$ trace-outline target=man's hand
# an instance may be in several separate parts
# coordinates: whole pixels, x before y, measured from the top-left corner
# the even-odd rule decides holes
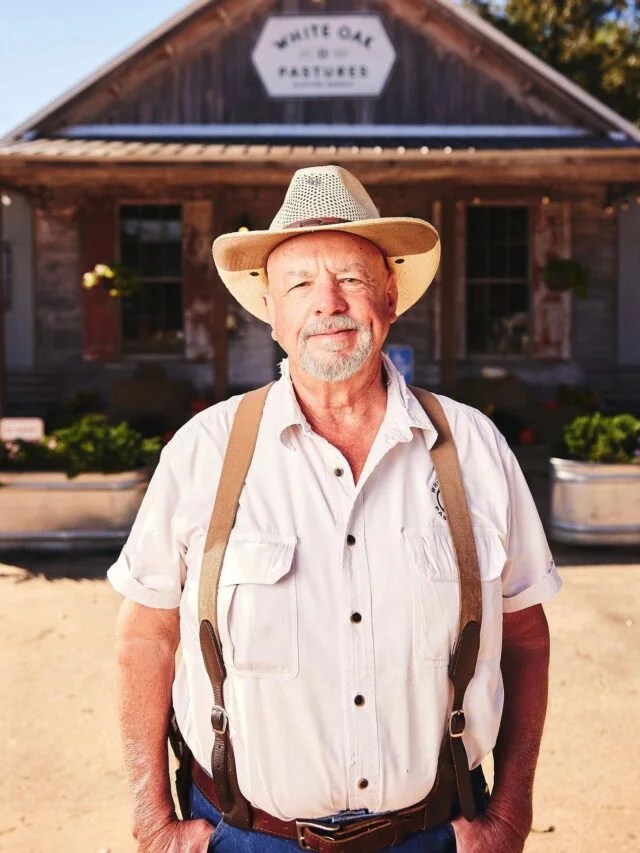
[[[173,820],[167,823],[148,837],[142,838],[138,836],[138,853],[207,853],[210,838],[215,828],[204,819],[183,821]]]
[[[461,817],[455,819],[452,823],[456,838],[457,853],[511,853],[523,853],[525,839],[521,837],[504,821],[489,812],[485,814],[478,814],[472,823]]]

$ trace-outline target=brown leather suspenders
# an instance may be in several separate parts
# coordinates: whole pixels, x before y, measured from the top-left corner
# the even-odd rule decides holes
[[[456,449],[444,411],[436,397],[421,389],[411,388],[436,428],[438,436],[431,452],[457,560],[460,590],[460,610],[459,633],[449,667],[449,674],[453,687],[453,705],[441,748],[435,784],[424,802],[428,824],[432,826],[449,819],[452,802],[457,792],[461,811],[467,820],[472,820],[476,812],[467,757],[462,738],[465,726],[463,700],[468,685],[475,671],[478,653],[482,612],[481,585],[473,532]],[[252,824],[252,808],[239,789],[223,693],[225,671],[217,620],[218,583],[229,536],[233,526],[240,496],[254,451],[264,404],[271,385],[245,394],[239,405],[229,439],[206,541],[199,588],[200,644],[215,698],[210,720],[215,734],[211,770],[217,799],[228,823],[247,830]]]

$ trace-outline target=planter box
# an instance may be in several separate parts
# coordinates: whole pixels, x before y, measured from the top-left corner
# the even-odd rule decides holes
[[[550,512],[550,536],[560,542],[580,544],[613,545],[627,545],[640,544],[640,464],[610,464],[574,461],[558,458],[550,458],[551,503]]]
[[[109,474],[83,474],[71,479],[59,472],[26,473],[0,472],[0,549],[25,548],[64,550],[78,547],[120,545],[125,541],[137,512],[148,483],[149,475],[146,470]]]

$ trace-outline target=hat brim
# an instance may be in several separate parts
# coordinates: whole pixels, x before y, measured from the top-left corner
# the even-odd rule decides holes
[[[373,219],[273,231],[268,230],[230,233],[219,236],[214,242],[212,248],[213,258],[220,277],[230,292],[244,308],[259,319],[268,322],[264,298],[268,285],[266,266],[269,255],[277,246],[290,239],[309,233],[331,231],[347,232],[368,239],[380,249],[395,275],[398,288],[397,314],[401,314],[413,305],[426,291],[436,275],[440,257],[440,243],[437,231],[431,224],[423,220],[408,217]]]

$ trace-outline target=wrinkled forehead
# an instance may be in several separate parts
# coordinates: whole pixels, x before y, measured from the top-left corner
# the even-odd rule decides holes
[[[355,266],[368,270],[373,274],[378,271],[386,269],[386,261],[380,249],[373,243],[365,238],[344,232],[330,231],[309,233],[292,237],[277,246],[268,257],[266,267],[268,276],[284,274],[289,271],[309,271],[321,261],[329,264],[337,270],[348,269]]]

